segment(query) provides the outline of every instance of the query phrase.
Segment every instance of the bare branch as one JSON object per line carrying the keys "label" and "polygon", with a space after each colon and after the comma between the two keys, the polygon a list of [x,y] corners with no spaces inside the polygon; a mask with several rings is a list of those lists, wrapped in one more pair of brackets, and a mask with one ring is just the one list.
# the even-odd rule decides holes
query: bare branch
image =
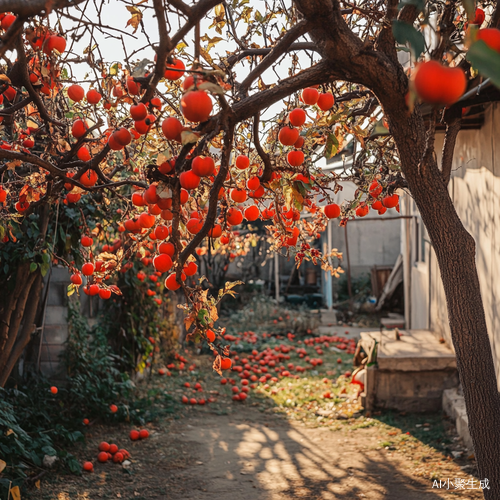
{"label": "bare branch", "polygon": [[395,42],[392,30],[392,19],[397,18],[398,8],[398,0],[387,0],[387,5],[386,14],[381,24],[381,29],[375,45],[375,49],[383,51],[392,61],[397,61],[397,55]]}
{"label": "bare branch", "polygon": [[19,35],[16,41],[16,48],[18,59],[19,71],[24,85],[37,108],[43,120],[55,124],[64,128],[65,124],[54,119],[49,115],[39,94],[33,87],[28,75],[28,66],[24,50],[24,46],[21,35]]}
{"label": "bare branch", "polygon": [[[227,64],[231,67],[237,62],[247,57],[258,56],[265,56],[271,52],[274,48],[256,48],[252,49],[246,49],[239,52],[228,57]],[[297,42],[290,45],[285,52],[290,52],[302,50],[306,50],[317,51],[317,45],[311,42]]]}
{"label": "bare branch", "polygon": [[191,16],[191,11],[192,9],[181,0],[167,0],[168,4],[172,5],[174,8],[178,10],[186,16],[189,17]]}
{"label": "bare branch", "polygon": [[241,84],[239,91],[239,95],[245,95],[254,80],[266,70],[280,57],[285,54],[292,43],[298,38],[307,32],[310,26],[306,20],[302,20],[294,26],[288,31],[284,35],[264,58],[248,75]]}
{"label": "bare branch", "polygon": [[259,132],[260,112],[258,112],[254,115],[253,122],[253,139],[255,147],[264,164],[264,171],[259,179],[261,183],[267,183],[271,178],[273,170],[272,164],[269,156],[264,150],[261,145],[260,141]]}
{"label": "bare branch", "polygon": [[159,82],[164,76],[166,65],[166,57],[171,48],[171,43],[166,24],[163,2],[162,0],[153,0],[154,9],[157,18],[159,37],[160,42],[157,52],[157,58],[153,77],[150,81],[147,89],[140,102],[146,103],[150,101],[153,96]]}
{"label": "bare branch", "polygon": [[84,2],[86,0],[55,0],[48,2],[45,0],[0,0],[0,12],[12,12],[23,17],[30,17],[44,13],[46,15],[51,11],[74,6]]}
{"label": "bare branch", "polygon": [[335,80],[340,78],[336,69],[327,61],[322,61],[317,64],[290,77],[283,80],[277,85],[271,88],[252,95],[238,102],[233,105],[233,110],[238,121],[242,121],[255,115],[255,113],[264,109],[270,106],[276,102],[301,89],[308,86]]}

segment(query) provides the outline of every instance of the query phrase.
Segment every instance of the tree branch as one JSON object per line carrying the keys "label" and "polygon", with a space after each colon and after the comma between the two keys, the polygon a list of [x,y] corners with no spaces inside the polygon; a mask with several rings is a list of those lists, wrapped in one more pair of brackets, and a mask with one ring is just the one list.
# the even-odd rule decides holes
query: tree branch
{"label": "tree branch", "polygon": [[180,283],[180,274],[185,263],[188,257],[194,252],[196,248],[208,234],[213,227],[217,215],[218,199],[219,192],[223,185],[229,171],[230,161],[234,135],[234,123],[233,119],[229,119],[225,125],[224,142],[219,172],[215,179],[209,195],[209,206],[207,216],[201,229],[193,238],[181,253],[178,258],[177,279]]}
{"label": "tree branch", "polygon": [[255,79],[271,66],[278,58],[285,54],[293,42],[298,38],[306,33],[310,26],[306,20],[301,20],[288,31],[284,35],[264,58],[248,75],[240,85],[239,94],[242,95],[246,95],[249,88]]}
{"label": "tree branch", "polygon": [[166,58],[168,53],[171,49],[171,43],[166,24],[165,15],[165,11],[162,0],[153,0],[153,4],[157,20],[159,36],[159,46],[157,52],[157,57],[153,76],[149,83],[145,93],[141,100],[142,103],[146,103],[150,101],[153,96],[159,82],[164,76],[166,65]]}
{"label": "tree branch", "polygon": [[181,0],[167,0],[167,3],[171,5],[176,9],[186,16],[189,17],[191,16],[192,9]]}
{"label": "tree branch", "polygon": [[49,2],[45,0],[0,0],[0,12],[12,12],[23,17],[30,17],[41,14],[47,15],[52,11],[67,7],[71,7],[82,3],[87,0],[53,0]]}
{"label": "tree branch", "polygon": [[24,85],[37,108],[43,120],[49,122],[61,127],[65,127],[65,124],[54,119],[49,115],[39,94],[33,87],[29,78],[27,61],[25,52],[24,51],[24,46],[21,35],[19,35],[16,41],[16,49],[18,57],[18,62],[20,74]]}
{"label": "tree branch", "polygon": [[324,60],[311,67],[283,80],[273,87],[252,95],[237,102],[233,106],[233,110],[236,116],[237,121],[242,121],[253,116],[258,112],[270,106],[276,102],[305,87],[316,84],[325,83],[341,77],[333,67],[328,62]]}
{"label": "tree branch", "polygon": [[[236,54],[230,55],[227,60],[227,64],[231,67],[239,61],[247,57],[258,56],[265,56],[269,54],[274,48],[255,48],[253,49],[245,49]],[[290,45],[285,52],[290,52],[302,50],[306,50],[317,51],[317,45],[311,42],[297,42]]]}
{"label": "tree branch", "polygon": [[457,114],[449,119],[446,124],[446,130],[442,152],[441,172],[446,186],[450,180],[456,139],[461,128],[462,119],[460,115]]}
{"label": "tree branch", "polygon": [[383,51],[392,61],[397,61],[397,54],[395,42],[392,30],[392,20],[397,17],[398,9],[398,0],[387,0],[387,5],[386,14],[381,24],[381,28],[375,45],[375,49]]}
{"label": "tree branch", "polygon": [[265,183],[270,180],[273,172],[273,167],[269,156],[264,150],[261,145],[260,141],[259,132],[260,112],[258,112],[254,115],[253,122],[253,139],[255,147],[264,164],[264,170],[262,174],[259,179],[261,183]]}

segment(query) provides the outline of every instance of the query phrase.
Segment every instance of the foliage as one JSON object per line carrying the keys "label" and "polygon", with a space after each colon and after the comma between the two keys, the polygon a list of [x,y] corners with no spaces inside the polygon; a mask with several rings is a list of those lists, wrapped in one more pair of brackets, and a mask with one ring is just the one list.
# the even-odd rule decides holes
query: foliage
{"label": "foliage", "polygon": [[281,335],[291,333],[302,336],[310,334],[316,330],[319,325],[319,317],[305,306],[294,307],[282,304],[278,305],[261,294],[257,294],[252,297],[249,297],[244,306],[237,310],[226,313],[223,318],[227,333],[235,335],[243,330],[255,332],[258,336],[259,342],[263,342],[262,334],[271,331],[277,335]]}
{"label": "foliage", "polygon": [[[371,282],[371,278],[368,273],[364,273],[359,276],[351,279],[351,286],[353,298],[355,302],[363,303],[367,301],[372,294]],[[349,300],[348,283],[345,273],[338,282],[338,302],[345,302]]]}
{"label": "foliage", "polygon": [[114,352],[109,342],[111,325],[115,322],[110,315],[105,314],[101,315],[93,328],[89,327],[85,318],[80,315],[77,309],[79,304],[71,303],[68,310],[69,336],[62,360],[67,368],[68,384],[65,390],[65,403],[71,410],[94,418],[102,416],[104,408],[108,407],[110,403],[125,399],[130,395],[134,386],[124,369],[125,364],[120,356]]}
{"label": "foliage", "polygon": [[[134,386],[127,375],[118,369],[120,361],[108,344],[107,330],[109,323],[103,320],[91,330],[73,305],[69,310],[70,333],[64,359],[69,373],[63,387],[59,387],[57,395],[53,395],[49,389],[52,384],[38,373],[28,373],[19,386],[3,390],[0,399],[0,449],[8,465],[1,483],[5,488],[9,480],[21,481],[38,470],[45,468],[43,461],[45,455],[58,456],[58,465],[76,473],[80,472],[80,465],[68,450],[84,439],[83,418],[116,421],[127,419],[140,420],[143,416],[133,417],[141,412],[130,412],[128,406],[122,405],[114,416],[109,409],[109,405],[131,397]],[[132,406],[139,408],[140,404],[134,402]]]}

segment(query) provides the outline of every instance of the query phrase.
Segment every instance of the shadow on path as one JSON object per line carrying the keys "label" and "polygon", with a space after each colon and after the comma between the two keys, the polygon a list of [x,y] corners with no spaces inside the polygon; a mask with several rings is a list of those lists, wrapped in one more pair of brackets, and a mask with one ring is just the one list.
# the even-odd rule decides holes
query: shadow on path
{"label": "shadow on path", "polygon": [[[198,464],[184,470],[182,476],[183,491],[175,498],[232,500],[337,499],[363,499],[426,500],[456,498],[456,492],[434,489],[429,480],[418,480],[405,472],[398,458],[389,455],[383,450],[377,450],[378,430],[373,428],[359,429],[354,433],[330,430],[326,428],[308,428],[273,415],[263,414],[252,408],[241,408],[237,413],[230,415],[204,415],[186,419],[177,430],[190,444],[190,451],[198,458]],[[203,484],[195,490],[189,490],[189,484],[199,483]],[[465,491],[459,497],[468,499],[474,497]]]}

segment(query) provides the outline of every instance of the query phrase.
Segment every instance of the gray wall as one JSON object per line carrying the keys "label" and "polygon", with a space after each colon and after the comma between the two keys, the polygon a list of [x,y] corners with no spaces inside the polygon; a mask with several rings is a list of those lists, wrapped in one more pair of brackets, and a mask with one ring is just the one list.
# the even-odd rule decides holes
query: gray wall
{"label": "gray wall", "polygon": [[[371,210],[367,216],[347,223],[348,242],[352,276],[357,277],[364,273],[369,273],[372,266],[393,266],[400,252],[401,220],[387,220],[388,217],[393,217],[401,215],[394,209],[389,209],[383,216],[379,216],[377,211]],[[344,256],[342,267],[347,268],[345,236],[345,229],[334,222],[332,226],[332,246],[342,252]],[[355,185],[351,182],[342,184],[344,189],[335,195],[335,202],[340,204],[345,200],[350,200],[354,198]]]}

